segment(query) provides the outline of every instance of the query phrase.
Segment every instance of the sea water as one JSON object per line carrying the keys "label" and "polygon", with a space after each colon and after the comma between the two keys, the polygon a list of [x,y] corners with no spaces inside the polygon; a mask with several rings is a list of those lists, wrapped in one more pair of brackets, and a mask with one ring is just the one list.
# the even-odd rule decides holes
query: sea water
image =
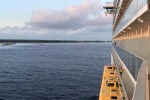
{"label": "sea water", "polygon": [[19,44],[7,46],[0,46],[0,100],[97,100],[100,89],[100,87],[102,76],[103,68],[105,64],[110,64],[111,47],[111,43],[73,43],[75,44],[67,43],[60,43],[58,44]]}

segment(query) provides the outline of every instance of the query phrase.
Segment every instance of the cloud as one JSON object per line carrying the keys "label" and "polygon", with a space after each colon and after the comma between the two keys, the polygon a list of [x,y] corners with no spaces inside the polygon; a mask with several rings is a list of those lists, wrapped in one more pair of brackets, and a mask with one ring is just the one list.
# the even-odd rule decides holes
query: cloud
{"label": "cloud", "polygon": [[105,25],[109,23],[110,19],[108,20],[104,20],[107,18],[103,17],[105,16],[100,14],[100,7],[98,3],[97,5],[97,0],[92,0],[94,1],[88,0],[84,2],[81,5],[77,6],[70,6],[62,10],[58,11],[59,10],[55,11],[47,10],[48,9],[34,11],[32,17],[31,21],[27,24],[36,27],[42,28],[57,29],[80,29],[84,27],[91,26],[97,26],[105,24]]}
{"label": "cloud", "polygon": [[54,10],[42,9],[34,11],[33,12],[32,17],[30,21],[26,23],[24,27],[5,27],[0,29],[0,37],[3,38],[8,38],[31,39],[56,39],[54,40],[60,39],[64,40],[65,39],[72,40],[70,39],[79,40],[106,40],[104,39],[110,40],[111,38],[111,30],[112,16],[108,16],[106,17],[103,10],[102,11],[102,6],[100,5],[99,0],[83,0],[85,1],[81,4],[77,6],[70,6],[65,8],[61,10]]}

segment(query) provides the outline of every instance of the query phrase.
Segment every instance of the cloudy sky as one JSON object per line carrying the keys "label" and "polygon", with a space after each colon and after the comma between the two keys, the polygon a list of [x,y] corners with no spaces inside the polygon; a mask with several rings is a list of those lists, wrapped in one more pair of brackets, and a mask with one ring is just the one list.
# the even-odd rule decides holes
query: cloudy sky
{"label": "cloudy sky", "polygon": [[40,39],[61,40],[111,40],[111,29],[112,17],[111,15],[107,16],[105,16],[104,12],[106,11],[101,8],[105,4],[105,0],[1,0],[0,3],[0,39]]}

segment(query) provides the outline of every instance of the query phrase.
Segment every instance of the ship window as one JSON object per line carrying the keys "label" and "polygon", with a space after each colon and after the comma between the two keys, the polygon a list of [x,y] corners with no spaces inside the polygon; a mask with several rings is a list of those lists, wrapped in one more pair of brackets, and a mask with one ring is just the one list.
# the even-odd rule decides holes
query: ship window
{"label": "ship window", "polygon": [[117,99],[117,96],[111,96],[111,99]]}
{"label": "ship window", "polygon": [[114,86],[114,83],[108,83],[107,86]]}

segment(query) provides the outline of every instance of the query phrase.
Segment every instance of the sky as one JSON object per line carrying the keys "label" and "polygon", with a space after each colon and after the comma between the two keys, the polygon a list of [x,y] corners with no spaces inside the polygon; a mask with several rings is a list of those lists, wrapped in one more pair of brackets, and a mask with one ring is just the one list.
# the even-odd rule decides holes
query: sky
{"label": "sky", "polygon": [[104,6],[106,1],[104,0],[1,0],[0,3],[0,39],[39,39],[44,40],[42,39],[49,40],[111,40],[112,29],[112,15],[110,15],[106,16],[104,12],[106,11],[102,8]]}

